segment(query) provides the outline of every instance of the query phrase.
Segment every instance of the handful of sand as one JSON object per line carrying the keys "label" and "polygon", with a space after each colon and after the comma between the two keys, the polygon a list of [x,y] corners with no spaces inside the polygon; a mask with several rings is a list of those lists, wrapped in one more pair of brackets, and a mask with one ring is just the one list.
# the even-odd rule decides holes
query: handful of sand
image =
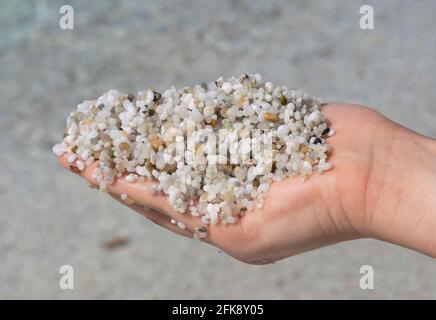
{"label": "handful of sand", "polygon": [[263,207],[265,196],[272,182],[296,175],[308,176],[315,172],[320,173],[332,167],[327,161],[328,145],[325,138],[334,134],[333,129],[329,128],[320,110],[322,106],[321,100],[282,86],[275,86],[270,82],[264,82],[259,74],[243,74],[239,77],[220,78],[213,82],[177,89],[173,87],[161,93],[150,90],[141,91],[136,94],[123,94],[115,90],[110,90],[97,99],[81,103],[69,116],[63,141],[53,147],[54,153],[59,156],[66,153],[69,164],[82,171],[93,162],[99,161],[93,175],[103,190],[116,179],[124,179],[132,183],[149,179],[157,181],[156,185],[148,188],[147,192],[166,194],[173,208],[179,212],[201,217],[203,225],[218,223],[234,223],[237,215]]}

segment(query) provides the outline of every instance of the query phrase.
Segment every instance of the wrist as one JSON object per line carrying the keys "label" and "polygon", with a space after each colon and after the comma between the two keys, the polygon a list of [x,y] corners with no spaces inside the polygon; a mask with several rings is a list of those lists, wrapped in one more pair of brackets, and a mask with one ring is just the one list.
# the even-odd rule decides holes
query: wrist
{"label": "wrist", "polygon": [[384,139],[374,143],[372,168],[368,183],[367,194],[367,208],[366,212],[368,232],[370,236],[406,247],[436,257],[436,199],[433,188],[436,184],[436,141],[413,132],[394,123],[390,123],[387,127],[383,129]]}

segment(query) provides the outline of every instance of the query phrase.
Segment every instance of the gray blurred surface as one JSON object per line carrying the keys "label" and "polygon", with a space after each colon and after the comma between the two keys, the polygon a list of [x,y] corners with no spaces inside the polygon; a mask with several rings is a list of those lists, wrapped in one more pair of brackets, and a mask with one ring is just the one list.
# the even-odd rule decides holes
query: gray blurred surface
{"label": "gray blurred surface", "polygon": [[[435,70],[436,35],[434,28],[436,9],[435,1],[311,1],[71,1],[75,11],[75,30],[65,31],[58,27],[60,1],[7,1],[0,5],[0,285],[0,298],[284,298],[436,298],[435,262],[431,258],[391,245],[372,240],[353,241],[307,253],[267,266],[251,266],[237,262],[214,248],[166,232],[103,195],[91,190],[77,177],[60,169],[50,147],[61,138],[66,116],[83,99],[96,97],[111,87],[128,92],[149,87],[163,89],[171,85],[181,86],[245,72],[259,72],[276,83],[298,88],[331,101],[353,102],[372,106],[398,122],[424,134],[436,136],[436,83]],[[363,31],[359,28],[359,6],[365,3],[375,4],[375,30]],[[75,268],[75,290],[62,292],[59,287],[59,267],[66,263]],[[359,269],[364,263],[375,267],[375,291],[364,291],[359,288]],[[111,250],[103,248],[105,242],[116,237],[129,237],[126,246]]]}

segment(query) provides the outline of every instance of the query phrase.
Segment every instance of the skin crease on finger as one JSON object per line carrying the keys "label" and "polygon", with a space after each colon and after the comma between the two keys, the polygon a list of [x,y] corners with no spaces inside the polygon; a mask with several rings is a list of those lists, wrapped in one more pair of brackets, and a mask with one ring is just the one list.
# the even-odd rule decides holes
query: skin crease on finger
{"label": "skin crease on finger", "polygon": [[[378,202],[384,187],[387,156],[377,150],[389,148],[390,139],[399,126],[372,109],[360,106],[340,104],[329,104],[321,110],[337,134],[326,139],[331,147],[328,156],[334,168],[321,174],[314,174],[303,181],[301,177],[289,178],[272,184],[266,198],[264,207],[245,214],[234,224],[224,226],[220,224],[207,226],[207,236],[205,241],[211,243],[237,259],[252,264],[261,264],[268,263],[306,251],[347,240],[365,237],[379,237],[380,232],[375,225],[380,226],[380,220],[384,219],[382,225],[388,225],[393,219],[386,214],[373,213],[380,210]],[[181,214],[173,211],[165,195],[150,195],[146,189],[147,184],[155,182],[129,183],[122,179],[117,179],[113,184],[108,186],[108,191],[118,198],[123,192],[139,206],[135,210],[141,213],[141,206],[146,206],[155,210],[168,220],[173,219],[183,222],[191,233],[200,223],[199,217],[193,217],[188,213]],[[79,174],[93,184],[97,183],[91,178],[96,162]],[[60,157],[61,164],[66,168],[70,167],[65,157]],[[388,241],[395,242],[394,238]],[[170,230],[174,230],[172,224]]]}

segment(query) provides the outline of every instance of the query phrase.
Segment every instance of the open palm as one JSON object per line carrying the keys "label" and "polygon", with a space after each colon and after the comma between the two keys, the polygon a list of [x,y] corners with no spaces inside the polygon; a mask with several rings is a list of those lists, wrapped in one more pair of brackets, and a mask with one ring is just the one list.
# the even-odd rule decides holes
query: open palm
{"label": "open palm", "polygon": [[[367,210],[372,206],[369,187],[370,174],[373,163],[374,136],[381,133],[385,127],[393,125],[391,121],[369,108],[345,104],[330,104],[321,109],[330,124],[337,133],[326,141],[330,144],[329,160],[334,168],[321,174],[315,174],[304,180],[298,177],[286,179],[272,184],[267,194],[264,207],[247,213],[234,224],[226,225],[219,224],[207,226],[207,235],[205,241],[218,247],[232,256],[244,262],[256,264],[269,263],[302,252],[330,244],[367,235]],[[182,214],[173,211],[165,195],[152,195],[146,190],[148,185],[156,182],[130,183],[121,178],[107,188],[111,195],[154,222],[173,231],[183,235],[192,237],[196,227],[201,226],[201,219],[186,213]],[[92,184],[96,184],[92,177],[95,162],[80,175]],[[185,231],[171,223],[171,219],[181,222],[186,226]],[[66,168],[70,167],[65,157],[60,157],[60,162]],[[120,196],[124,192],[132,202],[121,201]]]}

